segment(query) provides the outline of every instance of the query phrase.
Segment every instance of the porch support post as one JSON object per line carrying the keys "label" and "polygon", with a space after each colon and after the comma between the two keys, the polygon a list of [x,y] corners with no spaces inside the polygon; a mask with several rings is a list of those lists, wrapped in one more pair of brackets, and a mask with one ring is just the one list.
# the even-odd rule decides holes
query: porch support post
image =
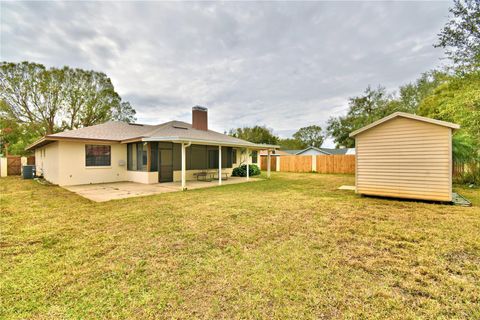
{"label": "porch support post", "polygon": [[250,151],[247,147],[247,153],[246,168],[246,178],[248,182],[249,179],[249,169],[250,155]]}
{"label": "porch support post", "polygon": [[218,161],[219,161],[218,172],[218,184],[221,185],[222,183],[222,149],[220,145],[218,147],[219,156]]}
{"label": "porch support post", "polygon": [[269,148],[267,151],[267,178],[270,178],[271,172],[271,151]]}
{"label": "porch support post", "polygon": [[181,154],[181,185],[182,191],[186,190],[186,147],[185,143],[182,143]]}

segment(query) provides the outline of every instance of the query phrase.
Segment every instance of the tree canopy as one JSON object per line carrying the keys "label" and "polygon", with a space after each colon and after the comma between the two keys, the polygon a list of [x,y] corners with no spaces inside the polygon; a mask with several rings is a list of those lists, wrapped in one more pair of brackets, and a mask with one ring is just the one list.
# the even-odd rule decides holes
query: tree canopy
{"label": "tree canopy", "polygon": [[293,136],[293,138],[301,142],[308,147],[309,146],[317,147],[320,148],[324,141],[324,136],[322,132],[322,128],[320,126],[316,125],[310,125],[312,126],[304,127],[300,128]]}
{"label": "tree canopy", "polygon": [[273,134],[272,130],[264,126],[257,126],[251,127],[247,127],[232,129],[229,131],[229,135],[254,143],[275,144],[278,142],[278,137]]}
{"label": "tree canopy", "polygon": [[480,2],[477,0],[454,0],[454,5],[450,10],[451,16],[439,35],[438,41],[434,46],[444,48],[446,54],[460,71],[480,69]]}
{"label": "tree canopy", "polygon": [[111,81],[104,73],[67,67],[59,68],[47,68],[40,64],[28,62],[15,63],[3,62],[0,65],[0,110],[2,137],[3,144],[16,145],[16,149],[10,150],[17,152],[35,139],[47,134],[89,126],[105,122],[109,120],[134,121],[136,112],[128,102],[123,102],[115,90]]}

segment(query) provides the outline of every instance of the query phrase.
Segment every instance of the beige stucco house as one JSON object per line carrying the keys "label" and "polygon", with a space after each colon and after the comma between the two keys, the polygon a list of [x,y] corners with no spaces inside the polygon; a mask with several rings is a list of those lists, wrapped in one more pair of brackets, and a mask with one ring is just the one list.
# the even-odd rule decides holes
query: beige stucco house
{"label": "beige stucco house", "polygon": [[452,131],[459,128],[459,125],[406,113],[397,112],[351,133],[350,136],[355,138],[356,156],[356,192],[360,194],[391,197],[441,201],[452,201]]}
{"label": "beige stucco house", "polygon": [[259,164],[258,150],[269,149],[274,151],[278,146],[253,143],[213,131],[208,129],[208,116],[207,109],[202,107],[194,107],[192,111],[192,124],[179,121],[173,121],[157,125],[148,125],[120,122],[111,122],[45,136],[26,149],[35,151],[36,172],[47,180],[60,186],[124,181],[129,181],[149,184],[176,181],[181,181],[184,189],[188,180],[194,180],[196,174],[208,170],[219,173],[216,177],[221,183],[221,176],[230,175],[233,169],[242,164]]}

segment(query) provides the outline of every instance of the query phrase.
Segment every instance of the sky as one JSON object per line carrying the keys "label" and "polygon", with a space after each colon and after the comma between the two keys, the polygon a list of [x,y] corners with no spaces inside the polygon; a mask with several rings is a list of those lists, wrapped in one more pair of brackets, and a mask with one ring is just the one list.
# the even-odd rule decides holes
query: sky
{"label": "sky", "polygon": [[[101,2],[0,2],[0,57],[2,61],[17,62],[26,60],[52,67],[70,66],[104,72],[111,78],[117,92],[136,109],[138,123],[156,124],[172,120],[191,122],[191,106],[200,105],[209,108],[209,128],[221,132],[242,126],[264,125],[283,137],[288,137],[301,127],[318,124],[325,129],[328,118],[343,115],[348,111],[348,98],[361,94],[369,84],[374,87],[381,85],[391,90],[416,79],[421,73],[444,64],[442,49],[432,47],[439,32],[447,20],[450,2]],[[323,146],[334,146],[329,138]]]}

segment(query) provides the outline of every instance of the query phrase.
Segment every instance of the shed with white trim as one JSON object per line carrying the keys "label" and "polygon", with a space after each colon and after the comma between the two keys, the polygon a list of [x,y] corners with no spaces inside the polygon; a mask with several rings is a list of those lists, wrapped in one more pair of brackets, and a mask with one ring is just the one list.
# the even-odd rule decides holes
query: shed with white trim
{"label": "shed with white trim", "polygon": [[447,122],[401,112],[396,112],[388,116],[372,123],[351,133],[350,137],[355,137],[356,157],[356,193],[367,195],[440,201],[452,201],[452,131],[459,128],[459,125]]}

